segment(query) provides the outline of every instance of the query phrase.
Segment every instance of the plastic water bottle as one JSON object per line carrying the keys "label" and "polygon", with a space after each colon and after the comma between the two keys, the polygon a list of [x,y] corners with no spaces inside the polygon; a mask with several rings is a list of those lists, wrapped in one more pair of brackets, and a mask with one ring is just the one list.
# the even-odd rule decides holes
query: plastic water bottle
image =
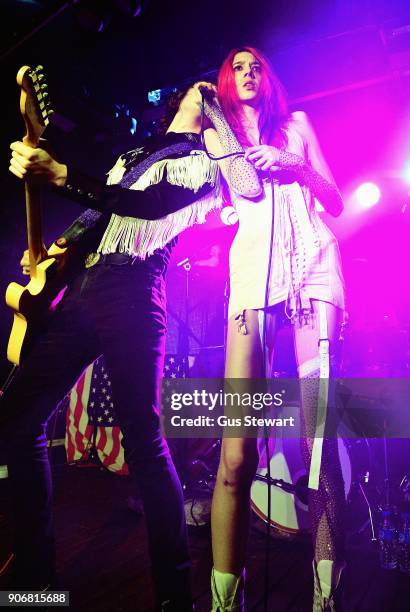
{"label": "plastic water bottle", "polygon": [[400,530],[398,536],[398,565],[401,572],[408,573],[410,574],[410,512],[406,512],[401,514],[401,525]]}
{"label": "plastic water bottle", "polygon": [[393,569],[397,567],[397,545],[396,532],[393,513],[391,509],[387,508],[382,511],[382,523],[379,530],[379,534],[380,564],[383,569]]}

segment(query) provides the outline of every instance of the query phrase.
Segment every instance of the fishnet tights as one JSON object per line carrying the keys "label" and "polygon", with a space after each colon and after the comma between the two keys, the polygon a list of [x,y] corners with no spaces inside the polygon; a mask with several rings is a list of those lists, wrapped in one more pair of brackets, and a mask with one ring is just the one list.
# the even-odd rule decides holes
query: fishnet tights
{"label": "fishnet tights", "polygon": [[[334,435],[323,440],[322,459],[318,491],[309,489],[309,508],[312,524],[313,543],[316,563],[324,559],[342,561],[344,558],[344,523],[345,507],[344,486],[338,452],[338,441],[336,435],[332,432],[334,417],[332,413],[331,386],[330,381],[329,392],[328,413],[326,421],[326,431]],[[320,379],[318,371],[301,380],[302,425],[301,452],[307,469],[309,471],[316,423]]]}

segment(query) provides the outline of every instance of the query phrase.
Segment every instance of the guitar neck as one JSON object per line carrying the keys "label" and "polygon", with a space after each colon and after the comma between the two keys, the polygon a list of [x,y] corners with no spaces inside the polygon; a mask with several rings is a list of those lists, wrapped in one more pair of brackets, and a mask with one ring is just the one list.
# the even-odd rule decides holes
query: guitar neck
{"label": "guitar neck", "polygon": [[[36,148],[49,121],[49,117],[52,113],[43,72],[42,65],[32,69],[28,66],[22,66],[17,74],[17,82],[21,89],[20,94],[20,110],[25,123],[26,133],[23,139],[23,143],[31,147]],[[30,277],[35,277],[37,272],[37,266],[47,255],[47,251],[44,246],[42,231],[41,196],[41,187],[30,179],[25,181],[25,193],[30,273]]]}
{"label": "guitar neck", "polygon": [[[46,250],[44,246],[42,227],[42,191],[40,185],[36,185],[33,181],[26,180],[25,185],[26,216],[27,226],[28,248],[29,253],[30,271],[30,278],[36,277],[36,268],[46,254]],[[32,147],[37,147],[40,140],[33,135],[27,134],[23,139],[24,143]]]}
{"label": "guitar neck", "polygon": [[26,208],[27,228],[28,244],[30,267],[30,276],[33,277],[36,273],[36,266],[45,257],[45,250],[42,232],[41,189],[39,185],[35,185],[27,180],[25,186]]}

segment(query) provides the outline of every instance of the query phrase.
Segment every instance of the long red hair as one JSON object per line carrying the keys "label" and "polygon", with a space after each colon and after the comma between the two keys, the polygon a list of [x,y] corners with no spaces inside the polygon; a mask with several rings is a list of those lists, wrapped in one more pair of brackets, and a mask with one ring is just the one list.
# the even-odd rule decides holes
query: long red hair
{"label": "long red hair", "polygon": [[281,145],[284,141],[285,136],[282,130],[288,119],[289,115],[285,89],[274,72],[268,59],[258,49],[251,47],[233,48],[222,64],[218,76],[218,98],[225,116],[228,122],[235,133],[240,143],[244,146],[251,146],[243,125],[243,109],[237,93],[234,72],[232,64],[236,54],[240,52],[249,52],[257,59],[261,66],[261,82],[257,104],[260,111],[259,120],[259,133],[264,143]]}

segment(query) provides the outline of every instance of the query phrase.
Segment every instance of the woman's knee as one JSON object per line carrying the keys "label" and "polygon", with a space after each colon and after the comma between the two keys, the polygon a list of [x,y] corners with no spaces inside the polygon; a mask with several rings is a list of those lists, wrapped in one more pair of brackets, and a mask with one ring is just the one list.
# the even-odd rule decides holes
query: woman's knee
{"label": "woman's knee", "polygon": [[259,459],[256,444],[241,448],[222,448],[221,459],[218,476],[224,486],[229,490],[234,493],[250,489],[258,464]]}

